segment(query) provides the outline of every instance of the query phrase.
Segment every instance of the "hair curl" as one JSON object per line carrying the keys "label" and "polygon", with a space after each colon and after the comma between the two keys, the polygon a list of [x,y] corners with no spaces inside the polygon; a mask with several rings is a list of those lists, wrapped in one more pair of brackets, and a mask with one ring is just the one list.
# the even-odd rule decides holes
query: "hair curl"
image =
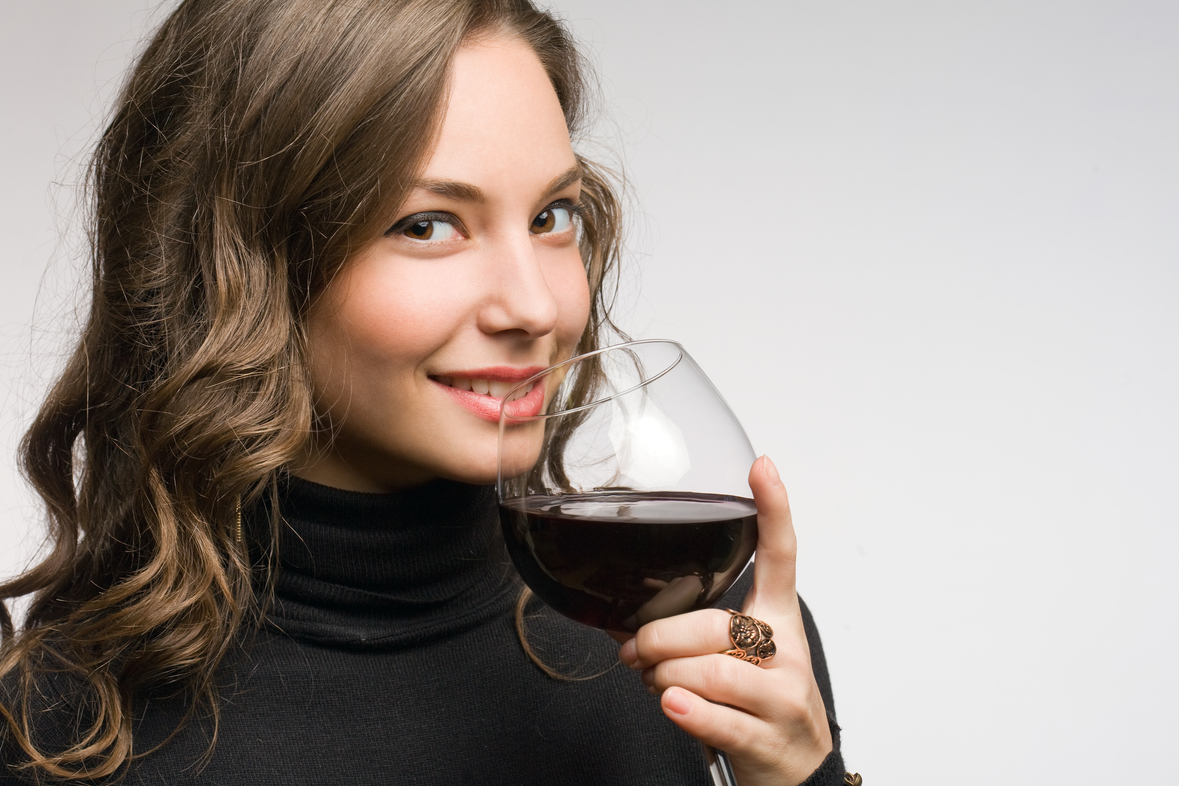
{"label": "hair curl", "polygon": [[[253,562],[240,534],[240,508],[275,492],[278,473],[301,453],[314,422],[303,322],[308,306],[356,249],[380,233],[390,212],[404,200],[439,122],[449,65],[457,48],[472,35],[499,32],[520,36],[538,53],[573,130],[586,92],[577,51],[557,21],[522,0],[185,0],[162,25],[134,66],[92,160],[88,178],[93,301],[78,346],[23,440],[22,467],[46,505],[51,550],[43,562],[0,586],[0,600],[33,596],[21,631],[0,602],[1,735],[24,756],[21,768],[55,778],[101,777],[117,773],[134,756],[131,706],[141,691],[171,691],[217,714],[217,667],[241,634],[259,620],[274,570],[274,542]],[[619,250],[619,205],[603,172],[583,159],[581,244],[594,298],[579,352],[593,349],[610,323],[604,289]],[[79,698],[75,736],[60,747],[46,743],[36,731],[46,680]]]}

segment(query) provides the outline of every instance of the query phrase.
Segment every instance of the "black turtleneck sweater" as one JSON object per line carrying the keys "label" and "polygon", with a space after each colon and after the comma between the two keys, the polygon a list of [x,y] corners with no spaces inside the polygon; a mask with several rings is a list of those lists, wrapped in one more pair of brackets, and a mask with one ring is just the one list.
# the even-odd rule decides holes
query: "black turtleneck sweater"
{"label": "black turtleneck sweater", "polygon": [[[573,679],[552,679],[527,658],[515,631],[513,610],[521,586],[503,552],[492,489],[438,481],[404,494],[358,495],[292,479],[282,490],[281,569],[268,625],[226,663],[217,744],[210,750],[211,722],[201,716],[176,729],[186,708],[176,700],[154,699],[142,708],[134,739],[137,752],[161,747],[130,765],[126,784],[238,784],[245,786],[304,784],[420,784],[424,786],[595,786],[623,784],[638,786],[710,786],[699,744],[667,720],[636,674],[617,663],[617,645],[601,632],[581,626],[537,604],[529,607],[527,640],[546,663]],[[814,669],[828,709],[833,710],[829,679],[817,631],[804,607]],[[842,784],[842,763],[837,748],[806,786]],[[246,520],[265,520],[265,510]]]}

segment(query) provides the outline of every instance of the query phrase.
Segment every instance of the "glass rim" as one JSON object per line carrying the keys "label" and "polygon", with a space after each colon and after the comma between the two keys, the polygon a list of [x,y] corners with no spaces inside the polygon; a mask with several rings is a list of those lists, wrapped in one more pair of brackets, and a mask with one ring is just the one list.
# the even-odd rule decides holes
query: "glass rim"
{"label": "glass rim", "polygon": [[[506,393],[500,407],[499,422],[524,423],[540,421],[555,417],[568,415],[598,406],[647,386],[674,370],[688,356],[687,351],[678,341],[667,339],[638,339],[600,348],[565,360],[547,368],[521,381]],[[554,371],[589,358],[619,349],[650,344],[670,345],[677,350],[678,356],[665,368],[654,375],[627,389],[576,407],[532,416],[514,417],[506,415],[505,410],[512,393],[545,377]]]}

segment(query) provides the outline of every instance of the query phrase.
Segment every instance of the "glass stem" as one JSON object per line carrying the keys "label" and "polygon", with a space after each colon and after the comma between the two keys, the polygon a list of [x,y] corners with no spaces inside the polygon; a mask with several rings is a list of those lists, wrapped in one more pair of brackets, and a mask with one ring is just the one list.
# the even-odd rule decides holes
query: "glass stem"
{"label": "glass stem", "polygon": [[714,786],[738,786],[727,756],[725,752],[702,743],[705,757]]}

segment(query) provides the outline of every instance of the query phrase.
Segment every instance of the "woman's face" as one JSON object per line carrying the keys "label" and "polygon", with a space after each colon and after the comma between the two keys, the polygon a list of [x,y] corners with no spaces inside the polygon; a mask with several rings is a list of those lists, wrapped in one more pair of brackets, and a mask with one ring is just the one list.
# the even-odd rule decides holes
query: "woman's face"
{"label": "woman's face", "polygon": [[[586,326],[590,300],[587,279],[577,245],[575,211],[580,191],[580,175],[558,99],[537,57],[527,45],[513,38],[497,37],[463,45],[454,59],[445,115],[425,170],[387,231],[348,262],[309,314],[308,335],[317,414],[333,428],[334,439],[308,455],[295,473],[318,483],[358,491],[388,491],[443,477],[469,482],[491,482],[495,478],[498,411],[507,387],[572,354]],[[539,411],[546,392],[541,387],[511,406],[524,412]]]}

